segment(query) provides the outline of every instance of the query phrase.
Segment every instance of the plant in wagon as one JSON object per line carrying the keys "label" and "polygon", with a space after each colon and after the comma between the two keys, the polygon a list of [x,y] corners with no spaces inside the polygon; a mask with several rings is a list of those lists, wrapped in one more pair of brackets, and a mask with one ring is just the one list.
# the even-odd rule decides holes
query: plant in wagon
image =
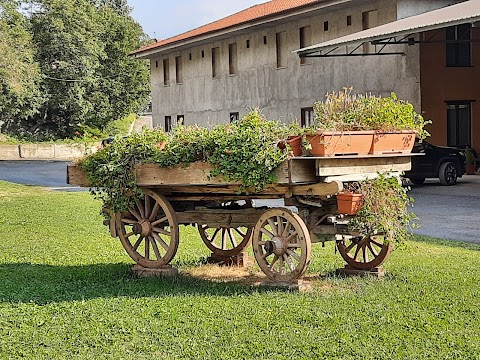
{"label": "plant in wagon", "polygon": [[349,223],[349,227],[356,236],[338,243],[338,248],[342,256],[348,264],[355,265],[355,268],[368,270],[379,266],[389,255],[395,244],[401,244],[411,238],[411,229],[417,225],[413,222],[417,219],[414,213],[408,211],[409,206],[413,205],[413,199],[407,195],[408,189],[403,187],[397,177],[390,177],[380,173],[375,179],[362,181],[355,184],[356,192],[362,194],[362,203],[357,214]]}
{"label": "plant in wagon", "polygon": [[[315,103],[314,107],[315,115],[315,121],[308,136],[309,140],[312,145],[312,155],[326,156],[340,154],[396,153],[406,153],[410,152],[416,136],[423,140],[429,134],[423,129],[427,123],[422,116],[416,113],[412,104],[398,99],[395,93],[388,97],[384,98],[372,95],[352,94],[352,88],[345,88],[341,91],[327,94],[325,101]],[[392,139],[398,142],[392,145]]]}

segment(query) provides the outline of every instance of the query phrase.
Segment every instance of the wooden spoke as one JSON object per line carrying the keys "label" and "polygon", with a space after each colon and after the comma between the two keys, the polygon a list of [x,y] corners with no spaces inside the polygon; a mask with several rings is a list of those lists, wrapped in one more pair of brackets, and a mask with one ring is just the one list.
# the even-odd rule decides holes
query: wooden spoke
{"label": "wooden spoke", "polygon": [[[149,189],[144,189],[145,198],[142,200],[137,200],[134,209],[130,209],[124,214],[119,213],[115,214],[117,233],[123,246],[132,259],[142,266],[149,268],[155,268],[168,264],[174,257],[178,248],[179,241],[178,222],[174,211],[171,205],[166,198]],[[164,236],[168,240],[164,241],[160,236]],[[161,248],[157,245],[160,244]]]}
{"label": "wooden spoke", "polygon": [[141,219],[144,219],[145,217],[145,213],[144,208],[145,210],[145,204],[140,202],[140,200],[136,199],[135,201],[137,209],[138,209]]}
{"label": "wooden spoke", "polygon": [[246,234],[246,232],[243,232],[236,228],[232,229],[240,235],[240,236],[244,237]]}
{"label": "wooden spoke", "polygon": [[137,223],[137,221],[125,218],[123,218],[122,217],[121,222],[125,224],[131,224],[129,225]]}
{"label": "wooden spoke", "polygon": [[[377,237],[366,236],[358,242],[358,238],[346,238],[343,240],[337,242],[337,247],[342,257],[350,267],[361,270],[371,270],[381,265],[389,256],[393,248],[393,243],[381,243]],[[355,248],[354,253],[352,250]]]}
{"label": "wooden spoke", "polygon": [[144,238],[142,235],[136,242],[133,247],[133,251],[134,250],[136,251],[142,242]]}
{"label": "wooden spoke", "polygon": [[168,251],[169,247],[169,246],[161,237],[154,233],[152,235],[155,240],[163,247],[165,251]]}
{"label": "wooden spoke", "polygon": [[231,244],[233,248],[237,247],[237,243],[236,242],[235,237],[231,228],[229,228],[227,232],[231,242]]}
{"label": "wooden spoke", "polygon": [[167,236],[171,236],[171,232],[168,231],[164,229],[155,227],[153,228],[152,229],[152,230],[163,235]]}
{"label": "wooden spoke", "polygon": [[264,234],[271,239],[275,236],[271,233],[271,232],[264,228],[263,228],[259,231]]}
{"label": "wooden spoke", "polygon": [[[255,257],[259,266],[266,275],[271,279],[279,281],[288,281],[296,279],[303,275],[309,263],[311,255],[311,242],[309,232],[305,224],[301,218],[289,210],[281,208],[274,208],[266,211],[260,218],[255,226],[252,242]],[[272,261],[268,262],[271,255],[273,257]]]}
{"label": "wooden spoke", "polygon": [[150,200],[151,198],[149,196],[145,195],[145,205],[144,212],[145,218],[147,218],[148,219],[150,215]]}
{"label": "wooden spoke", "polygon": [[166,216],[162,218],[151,223],[152,226],[157,226],[157,225],[165,222],[168,221],[168,217]]}
{"label": "wooden spoke", "polygon": [[129,212],[138,220],[142,220],[141,216],[139,214],[136,210],[132,209],[129,209]]}
{"label": "wooden spoke", "polygon": [[155,218],[160,208],[160,205],[156,202],[152,211],[149,217],[149,221],[152,222]]}
{"label": "wooden spoke", "polygon": [[153,249],[157,259],[160,259],[161,257],[161,255],[157,245],[157,243],[154,237],[151,237],[151,241],[152,247]]}

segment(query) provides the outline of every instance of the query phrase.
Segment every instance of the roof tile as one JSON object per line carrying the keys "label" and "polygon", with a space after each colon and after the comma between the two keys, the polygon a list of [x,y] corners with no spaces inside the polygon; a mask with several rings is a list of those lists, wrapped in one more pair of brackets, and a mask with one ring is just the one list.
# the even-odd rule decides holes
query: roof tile
{"label": "roof tile", "polygon": [[262,4],[256,5],[244,10],[224,18],[170,38],[156,42],[156,43],[143,47],[133,53],[138,53],[157,48],[170,44],[196,37],[205,34],[212,33],[251,21],[259,19],[294,9],[317,1],[319,0],[273,0]]}

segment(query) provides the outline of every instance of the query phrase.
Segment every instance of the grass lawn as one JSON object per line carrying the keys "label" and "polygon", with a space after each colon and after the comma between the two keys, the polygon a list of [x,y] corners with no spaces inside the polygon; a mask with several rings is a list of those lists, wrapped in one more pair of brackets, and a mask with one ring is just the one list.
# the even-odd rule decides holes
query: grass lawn
{"label": "grass lawn", "polygon": [[182,272],[179,277],[168,279],[137,279],[129,272],[132,264],[118,240],[110,238],[99,214],[100,206],[88,193],[55,193],[36,188],[0,182],[0,359],[24,358],[29,359],[273,359],[480,359],[480,246],[419,237],[406,248],[395,251],[386,266],[386,279],[336,277],[332,272],[343,264],[331,243],[325,248],[314,244],[312,262],[307,275],[314,284],[312,292],[301,293],[248,286],[241,277],[228,281],[206,279],[205,274],[216,272],[202,263],[208,252],[193,228],[182,228],[180,249],[174,264]]}

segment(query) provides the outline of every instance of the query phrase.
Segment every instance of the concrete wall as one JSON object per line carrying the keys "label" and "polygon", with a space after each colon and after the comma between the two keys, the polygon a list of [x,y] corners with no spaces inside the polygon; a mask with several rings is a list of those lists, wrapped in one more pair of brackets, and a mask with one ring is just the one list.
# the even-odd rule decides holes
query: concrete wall
{"label": "concrete wall", "polygon": [[[230,112],[239,112],[241,117],[247,112],[247,108],[260,107],[267,117],[289,122],[300,118],[301,108],[312,106],[315,101],[323,99],[326,92],[342,89],[346,86],[354,86],[354,92],[370,92],[381,95],[388,95],[394,90],[400,98],[407,99],[420,109],[420,94],[419,51],[418,46],[400,46],[407,56],[378,56],[346,58],[315,58],[301,66],[298,56],[290,52],[300,48],[299,39],[299,27],[312,26],[312,44],[318,43],[362,30],[362,12],[377,10],[378,25],[397,20],[397,1],[377,0],[366,3],[358,2],[347,9],[331,10],[326,13],[283,24],[278,24],[220,41],[157,57],[151,60],[152,76],[153,117],[155,126],[164,126],[165,115],[176,119],[178,115],[184,115],[184,123],[189,124],[195,123],[204,125],[228,122]],[[288,60],[286,68],[276,69],[276,32],[287,31]],[[238,75],[229,75],[228,45],[237,42],[238,56]],[[213,47],[220,47],[220,77],[212,79],[211,51]],[[176,84],[175,73],[175,59],[179,55],[183,60],[183,84]],[[163,62],[164,58],[169,58],[170,81],[167,87],[163,83]],[[347,15],[352,16],[352,25],[347,26]],[[329,21],[329,31],[324,31],[324,21]],[[246,48],[246,40],[250,40],[250,48]],[[263,43],[264,35],[267,39],[267,44]]]}
{"label": "concrete wall", "polygon": [[100,144],[95,144],[86,146],[82,144],[13,144],[11,145],[0,145],[0,161],[5,160],[45,160],[68,161],[76,159],[94,153],[99,148]]}

